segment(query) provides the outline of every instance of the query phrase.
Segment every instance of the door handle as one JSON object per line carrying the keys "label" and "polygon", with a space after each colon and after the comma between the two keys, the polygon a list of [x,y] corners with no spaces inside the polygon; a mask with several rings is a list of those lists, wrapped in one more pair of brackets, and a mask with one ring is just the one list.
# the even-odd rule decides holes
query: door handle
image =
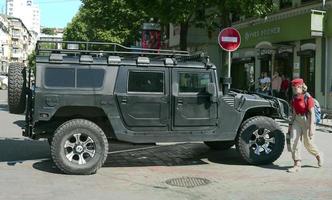
{"label": "door handle", "polygon": [[126,104],[127,102],[127,98],[125,97],[123,98],[122,98],[121,102],[122,104]]}
{"label": "door handle", "polygon": [[177,101],[178,105],[183,105],[183,99],[181,98],[180,97]]}

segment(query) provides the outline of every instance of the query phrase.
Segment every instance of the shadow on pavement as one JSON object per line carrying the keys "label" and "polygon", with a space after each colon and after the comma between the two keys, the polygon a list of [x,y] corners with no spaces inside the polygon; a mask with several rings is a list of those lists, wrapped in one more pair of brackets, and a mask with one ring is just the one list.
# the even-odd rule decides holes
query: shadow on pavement
{"label": "shadow on pavement", "polygon": [[33,168],[44,172],[55,174],[65,174],[57,168],[54,163],[51,159],[47,160],[42,160],[37,162],[33,164]]}
{"label": "shadow on pavement", "polygon": [[43,159],[51,157],[50,156],[49,146],[46,141],[36,141],[27,139],[17,138],[0,138],[0,163],[5,162],[9,165],[13,166],[17,163],[21,163],[28,160],[36,160]]}
{"label": "shadow on pavement", "polygon": [[[114,145],[103,167],[131,167],[154,166],[182,166],[199,165],[210,164],[202,160],[206,159],[211,162],[229,165],[247,165],[240,157],[235,148],[230,149],[226,151],[218,151],[210,150],[206,145],[197,143],[186,143],[184,144],[167,145],[161,146],[146,145],[142,148],[139,148],[139,145],[135,145],[137,149],[130,149],[133,145],[130,145],[125,149],[125,144],[118,146]],[[43,160],[33,164],[33,167],[38,170],[50,173],[61,173],[54,165],[52,161],[48,160]]]}
{"label": "shadow on pavement", "polygon": [[25,120],[18,120],[12,123],[16,125],[19,127],[22,128],[26,127],[25,126]]}
{"label": "shadow on pavement", "polygon": [[[247,163],[241,159],[240,155],[234,147],[225,151],[220,151],[210,150],[206,145],[199,143],[191,143],[168,145],[153,145],[149,144],[143,145],[135,145],[123,143],[111,144],[110,145],[110,152],[106,161],[103,167],[131,167],[154,166],[180,166],[201,165],[210,164],[204,161],[205,160],[215,163],[227,165],[247,165]],[[33,164],[33,168],[42,171],[50,173],[62,174],[50,159],[50,150],[47,141],[36,141],[28,139],[16,138],[0,138],[0,163],[5,162],[10,166],[14,166],[18,163],[21,163],[28,160],[39,160]],[[257,166],[260,167],[269,169],[286,170],[291,166],[284,167],[286,166],[271,165]],[[303,166],[306,167],[313,167],[311,166]]]}

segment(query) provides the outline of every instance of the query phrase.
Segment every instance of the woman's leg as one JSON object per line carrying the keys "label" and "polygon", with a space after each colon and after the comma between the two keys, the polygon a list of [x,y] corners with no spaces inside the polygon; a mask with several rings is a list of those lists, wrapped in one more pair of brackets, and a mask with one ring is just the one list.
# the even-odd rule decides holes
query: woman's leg
{"label": "woman's leg", "polygon": [[292,168],[288,169],[288,172],[296,172],[300,170],[301,168],[301,141],[302,131],[301,127],[295,120],[292,126],[291,135],[292,154],[292,157],[294,161],[294,165]]}
{"label": "woman's leg", "polygon": [[304,132],[303,136],[303,140],[305,148],[306,148],[309,153],[315,156],[318,162],[318,166],[321,167],[322,165],[322,158],[320,153],[317,147],[314,142],[314,140],[315,132],[310,140],[309,133],[309,129],[307,128]]}

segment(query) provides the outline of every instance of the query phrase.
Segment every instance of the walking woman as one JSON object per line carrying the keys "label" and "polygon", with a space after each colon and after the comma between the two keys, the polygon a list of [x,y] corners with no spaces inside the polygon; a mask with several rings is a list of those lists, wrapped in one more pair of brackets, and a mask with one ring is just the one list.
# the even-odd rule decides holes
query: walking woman
{"label": "walking woman", "polygon": [[292,147],[291,149],[292,153],[292,157],[294,161],[294,166],[287,171],[289,172],[297,172],[301,170],[301,141],[303,141],[305,147],[310,154],[314,155],[317,160],[318,167],[321,167],[323,163],[322,156],[314,143],[315,129],[315,122],[314,99],[307,92],[307,87],[303,81],[304,80],[299,78],[295,79],[291,82],[294,94],[293,101],[292,99],[293,116],[292,121],[289,126],[289,132],[291,135],[291,141]]}

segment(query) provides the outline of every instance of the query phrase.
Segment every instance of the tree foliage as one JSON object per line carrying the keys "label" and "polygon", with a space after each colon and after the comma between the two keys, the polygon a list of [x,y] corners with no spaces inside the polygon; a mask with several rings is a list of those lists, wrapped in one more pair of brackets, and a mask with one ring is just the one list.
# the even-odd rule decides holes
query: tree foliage
{"label": "tree foliage", "polygon": [[28,55],[28,67],[32,69],[33,74],[35,74],[36,68],[36,53],[34,50],[32,53]]}
{"label": "tree foliage", "polygon": [[65,30],[65,34],[64,35],[65,39],[70,40],[97,41],[114,42],[126,44],[133,43],[138,38],[138,34],[142,24],[145,20],[146,16],[143,11],[131,7],[126,0],[111,0],[107,1],[99,0],[82,0],[82,5],[78,13],[68,25]]}
{"label": "tree foliage", "polygon": [[215,31],[223,27],[229,26],[231,22],[230,16],[239,16],[243,15],[250,16],[263,16],[273,10],[273,0],[137,0],[133,1],[119,0],[82,0],[82,5],[78,13],[68,25],[65,30],[64,36],[66,40],[101,41],[114,42],[126,44],[131,44],[138,39],[138,35],[143,23],[152,19],[164,25],[171,23],[181,25],[180,40],[180,45],[181,49],[187,49],[187,35],[189,26],[197,26],[205,29],[209,32]]}
{"label": "tree foliage", "polygon": [[48,35],[56,35],[55,28],[42,28],[41,32]]}

